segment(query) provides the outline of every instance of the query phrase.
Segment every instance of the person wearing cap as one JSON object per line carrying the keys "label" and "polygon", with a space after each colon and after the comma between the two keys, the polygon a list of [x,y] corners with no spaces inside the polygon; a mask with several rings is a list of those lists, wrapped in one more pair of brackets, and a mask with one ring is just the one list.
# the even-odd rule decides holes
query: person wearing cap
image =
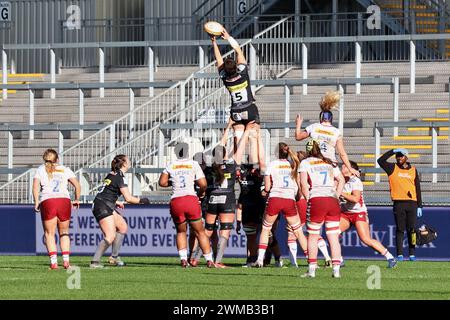
{"label": "person wearing cap", "polygon": [[[409,261],[416,261],[415,252],[415,242],[413,238],[414,230],[417,218],[422,216],[422,201],[420,185],[420,179],[416,168],[408,162],[408,150],[399,148],[388,151],[380,157],[377,161],[380,166],[387,174],[389,179],[390,191],[393,204],[393,209],[396,226],[396,242],[398,261],[403,261],[403,240],[405,231],[407,231],[409,250]],[[395,154],[396,159],[396,163],[391,163],[386,161]]]}

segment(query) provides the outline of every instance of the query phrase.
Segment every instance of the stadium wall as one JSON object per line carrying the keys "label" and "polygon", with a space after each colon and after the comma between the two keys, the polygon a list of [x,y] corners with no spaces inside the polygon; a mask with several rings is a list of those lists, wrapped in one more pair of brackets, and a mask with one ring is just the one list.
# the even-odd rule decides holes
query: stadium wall
{"label": "stadium wall", "polygon": [[[129,205],[123,213],[129,224],[129,232],[125,239],[122,249],[123,255],[162,256],[176,256],[175,228],[169,214],[168,206],[162,206],[154,205],[146,207]],[[2,205],[0,209],[0,255],[26,255],[47,254],[43,242],[43,232],[39,214],[35,214],[31,205]],[[424,211],[424,218],[420,220],[436,228],[438,233],[438,239],[432,243],[418,248],[416,252],[418,259],[450,261],[450,207],[426,207]],[[71,224],[72,253],[80,255],[90,255],[94,252],[98,242],[102,238],[101,233],[88,205],[84,205],[78,211],[73,212]],[[395,226],[391,207],[369,207],[370,226],[372,235],[395,253]],[[352,229],[344,234],[342,243],[344,258],[376,259],[384,259],[379,255],[374,254],[373,250],[367,248],[358,239],[356,231]],[[233,230],[226,256],[237,256],[241,257],[245,256],[246,238],[244,234],[239,235]],[[288,252],[284,218],[282,218],[277,233],[283,256],[287,256]],[[405,254],[407,252],[405,241]]]}

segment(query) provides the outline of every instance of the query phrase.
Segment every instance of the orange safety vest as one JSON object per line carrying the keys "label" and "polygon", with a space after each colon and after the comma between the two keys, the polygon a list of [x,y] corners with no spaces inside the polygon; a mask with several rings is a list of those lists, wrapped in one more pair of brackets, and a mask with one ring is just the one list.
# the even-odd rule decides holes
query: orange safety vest
{"label": "orange safety vest", "polygon": [[406,200],[417,201],[417,194],[415,185],[416,171],[415,167],[412,166],[408,169],[402,169],[396,164],[393,173],[389,177],[390,188],[391,196],[392,200]]}

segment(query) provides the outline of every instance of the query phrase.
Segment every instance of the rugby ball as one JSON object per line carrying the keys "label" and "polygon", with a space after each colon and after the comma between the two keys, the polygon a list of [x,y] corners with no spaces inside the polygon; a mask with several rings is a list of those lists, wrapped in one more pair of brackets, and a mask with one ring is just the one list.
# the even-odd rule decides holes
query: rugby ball
{"label": "rugby ball", "polygon": [[211,35],[220,36],[222,33],[224,28],[223,27],[220,23],[213,21],[209,21],[204,24],[204,29],[207,33]]}

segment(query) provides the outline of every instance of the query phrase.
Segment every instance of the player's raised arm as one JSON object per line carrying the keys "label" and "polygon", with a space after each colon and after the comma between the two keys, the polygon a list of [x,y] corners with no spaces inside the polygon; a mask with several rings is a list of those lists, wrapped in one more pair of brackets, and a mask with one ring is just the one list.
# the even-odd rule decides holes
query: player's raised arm
{"label": "player's raised arm", "polygon": [[220,50],[217,43],[216,36],[212,35],[211,34],[211,38],[210,38],[212,42],[214,55],[215,56],[217,68],[220,70],[222,68],[223,64],[223,58],[222,58]]}
{"label": "player's raised arm", "polygon": [[228,41],[231,47],[233,48],[237,55],[236,63],[239,64],[247,64],[246,59],[237,41],[230,35],[229,34],[225,28],[224,28],[222,33],[222,37],[223,39]]}

